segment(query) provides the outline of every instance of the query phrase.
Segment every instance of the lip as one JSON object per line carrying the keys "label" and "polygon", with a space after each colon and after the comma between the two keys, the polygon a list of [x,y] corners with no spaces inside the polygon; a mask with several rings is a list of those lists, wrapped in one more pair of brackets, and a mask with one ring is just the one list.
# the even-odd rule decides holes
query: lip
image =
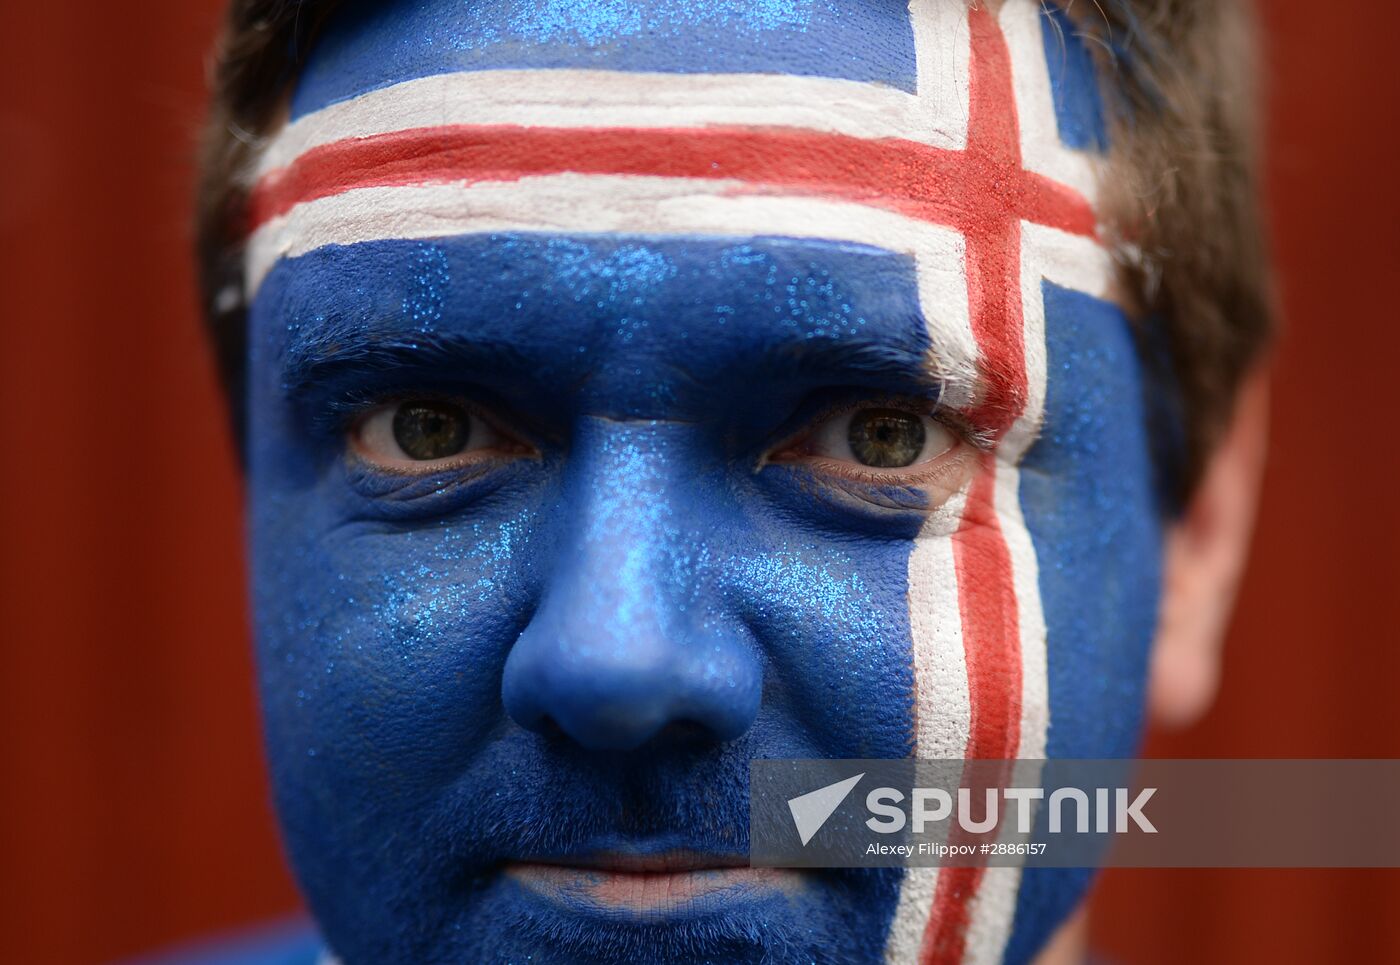
{"label": "lip", "polygon": [[661,916],[691,914],[715,907],[779,892],[791,892],[802,885],[802,873],[786,869],[752,868],[743,856],[680,851],[651,854],[601,852],[585,855],[511,861],[504,866],[505,874],[535,894],[578,910]]}

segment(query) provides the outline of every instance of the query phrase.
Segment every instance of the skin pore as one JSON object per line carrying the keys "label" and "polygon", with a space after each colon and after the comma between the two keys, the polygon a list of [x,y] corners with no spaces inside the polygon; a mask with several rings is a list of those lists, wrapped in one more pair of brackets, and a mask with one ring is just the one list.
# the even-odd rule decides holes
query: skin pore
{"label": "skin pore", "polygon": [[1106,136],[1094,65],[1062,12],[1025,0],[970,9],[959,0],[900,3],[432,2],[350,3],[328,24],[256,169],[248,252],[250,533],[262,698],[280,819],[299,879],[331,948],[347,961],[895,961],[1030,960],[1080,902],[1087,873],[1004,869],[760,872],[747,866],[747,762],[762,757],[1112,757],[1132,754],[1140,727],[1168,523],[1147,433],[1150,395],[1095,224],[1096,174]]}

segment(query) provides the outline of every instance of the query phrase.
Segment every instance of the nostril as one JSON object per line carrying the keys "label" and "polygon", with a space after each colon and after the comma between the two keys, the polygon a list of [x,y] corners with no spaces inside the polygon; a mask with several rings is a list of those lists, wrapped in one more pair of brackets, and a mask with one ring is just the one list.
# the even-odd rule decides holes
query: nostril
{"label": "nostril", "polygon": [[699,721],[688,719],[680,719],[667,724],[650,739],[651,743],[663,744],[675,747],[691,747],[716,744],[722,741],[712,728]]}
{"label": "nostril", "polygon": [[537,718],[528,728],[549,742],[560,742],[568,740],[568,735],[560,724],[551,715],[545,714]]}

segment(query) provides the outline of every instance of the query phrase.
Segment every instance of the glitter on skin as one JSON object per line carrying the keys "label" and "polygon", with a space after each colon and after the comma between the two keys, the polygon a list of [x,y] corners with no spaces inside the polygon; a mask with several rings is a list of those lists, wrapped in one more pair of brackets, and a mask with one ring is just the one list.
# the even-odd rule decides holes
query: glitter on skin
{"label": "glitter on skin", "polygon": [[754,34],[781,28],[804,28],[810,19],[815,0],[703,0],[657,6],[640,5],[630,0],[610,0],[582,5],[573,0],[534,0],[523,4],[510,18],[511,29],[523,39],[539,43],[570,41],[592,46],[621,40],[638,34],[687,27],[719,27],[743,33]]}
{"label": "glitter on skin", "polygon": [[403,314],[413,321],[420,323],[421,329],[426,332],[430,330],[430,323],[441,319],[444,299],[444,288],[452,281],[446,259],[440,249],[430,243],[419,246],[413,287],[403,301]]}

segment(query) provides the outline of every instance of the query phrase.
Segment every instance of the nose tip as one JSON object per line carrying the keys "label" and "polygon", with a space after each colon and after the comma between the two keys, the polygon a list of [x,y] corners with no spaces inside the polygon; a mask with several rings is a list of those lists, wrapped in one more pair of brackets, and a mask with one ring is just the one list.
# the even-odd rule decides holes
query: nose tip
{"label": "nose tip", "polygon": [[558,545],[540,603],[506,659],[501,695],[506,712],[521,726],[539,732],[560,732],[584,749],[631,751],[670,727],[717,741],[735,740],[747,731],[758,714],[762,675],[757,646],[744,622],[731,611],[707,547],[723,544],[722,534],[731,522],[721,503],[695,483],[696,454],[707,444],[687,422],[588,417],[578,424],[559,496]]}
{"label": "nose tip", "polygon": [[506,712],[522,727],[545,734],[556,728],[577,744],[589,750],[631,750],[641,746],[672,724],[687,724],[718,743],[742,737],[757,716],[761,689],[761,671],[748,643],[738,635],[659,639],[655,636],[582,642],[560,621],[543,614],[522,633],[507,659],[501,691]]}

